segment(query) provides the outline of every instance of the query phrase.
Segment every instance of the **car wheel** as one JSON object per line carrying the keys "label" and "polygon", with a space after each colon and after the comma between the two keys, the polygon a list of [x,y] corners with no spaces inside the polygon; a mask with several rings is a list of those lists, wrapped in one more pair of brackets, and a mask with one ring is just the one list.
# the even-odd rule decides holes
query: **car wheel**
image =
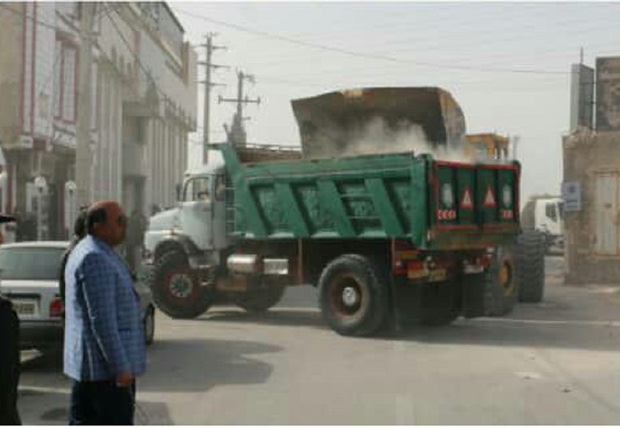
{"label": "car wheel", "polygon": [[152,344],[154,340],[155,328],[155,310],[153,306],[149,306],[145,314],[144,318],[143,323],[145,342],[148,345]]}

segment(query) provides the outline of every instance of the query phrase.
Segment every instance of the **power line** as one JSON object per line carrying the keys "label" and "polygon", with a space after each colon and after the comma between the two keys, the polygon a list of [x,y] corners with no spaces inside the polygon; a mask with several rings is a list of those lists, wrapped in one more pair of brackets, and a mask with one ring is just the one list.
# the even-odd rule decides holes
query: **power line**
{"label": "power line", "polygon": [[211,18],[201,15],[176,8],[177,12],[202,20],[214,23],[241,31],[294,44],[311,48],[338,53],[351,56],[397,63],[415,65],[434,68],[475,71],[493,73],[541,74],[562,75],[570,74],[569,72],[532,69],[498,68],[457,65],[435,63],[422,61],[406,60],[396,58],[385,55],[359,52],[326,45],[299,40],[285,36],[260,30],[253,29],[243,26]]}

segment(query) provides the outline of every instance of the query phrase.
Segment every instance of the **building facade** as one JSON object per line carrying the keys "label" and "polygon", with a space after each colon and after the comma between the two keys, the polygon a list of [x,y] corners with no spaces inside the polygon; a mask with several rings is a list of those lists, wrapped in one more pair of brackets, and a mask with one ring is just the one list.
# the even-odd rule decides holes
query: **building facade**
{"label": "building facade", "polygon": [[620,58],[598,58],[596,68],[596,80],[593,79],[594,69],[581,65],[573,68],[573,82],[578,81],[573,92],[571,109],[574,113],[571,122],[574,127],[573,131],[563,138],[563,158],[564,162],[563,193],[565,204],[566,282],[576,284],[600,283],[620,285]]}
{"label": "building facade", "polygon": [[[111,199],[120,201],[128,212],[138,209],[148,215],[153,205],[164,207],[173,204],[187,164],[188,133],[196,130],[197,89],[196,84],[197,58],[191,46],[184,39],[184,30],[165,3],[139,3],[98,3],[95,11],[91,75],[91,148],[92,152],[90,194],[92,200]],[[75,215],[75,162],[78,101],[81,5],[77,2],[57,3],[4,3],[0,9],[0,24],[4,30],[0,42],[0,89],[4,100],[0,108],[0,141],[4,158],[0,180],[2,187],[2,212],[17,212],[20,218],[36,219],[39,239],[65,238]]]}

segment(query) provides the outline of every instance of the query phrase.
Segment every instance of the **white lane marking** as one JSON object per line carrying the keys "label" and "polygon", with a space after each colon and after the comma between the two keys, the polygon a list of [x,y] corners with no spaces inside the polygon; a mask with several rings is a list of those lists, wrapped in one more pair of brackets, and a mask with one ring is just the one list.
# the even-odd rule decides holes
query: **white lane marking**
{"label": "white lane marking", "polygon": [[530,380],[534,379],[535,380],[542,379],[543,377],[540,373],[534,372],[516,372],[515,375],[521,378],[526,380]]}
{"label": "white lane marking", "polygon": [[484,322],[503,323],[526,324],[560,325],[587,326],[616,327],[614,328],[620,327],[620,321],[599,321],[577,320],[540,320],[524,319],[502,318],[479,318],[468,321],[471,322]]}
{"label": "white lane marking", "polygon": [[33,386],[23,385],[19,385],[18,390],[22,392],[26,392],[49,393],[55,393],[70,394],[70,388],[48,387]]}

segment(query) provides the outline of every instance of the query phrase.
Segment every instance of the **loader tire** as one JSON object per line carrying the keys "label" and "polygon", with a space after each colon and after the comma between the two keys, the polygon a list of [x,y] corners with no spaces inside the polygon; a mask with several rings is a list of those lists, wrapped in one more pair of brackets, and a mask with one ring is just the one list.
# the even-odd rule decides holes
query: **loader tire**
{"label": "loader tire", "polygon": [[540,302],[544,296],[545,274],[545,253],[546,245],[544,233],[534,230],[525,230],[518,238],[517,252],[518,256],[518,269],[517,274],[520,282],[519,297],[519,302],[535,303]]}
{"label": "loader tire", "polygon": [[491,259],[491,265],[486,273],[485,308],[485,315],[490,316],[501,316],[509,314],[514,308],[517,302],[519,294],[519,289],[521,285],[520,278],[518,274],[519,264],[514,246],[503,246],[495,249]]}
{"label": "loader tire", "polygon": [[255,313],[260,313],[266,311],[277,304],[281,299],[285,291],[286,286],[278,284],[276,285],[266,285],[262,288],[250,290],[235,299],[235,304],[248,312]]}
{"label": "loader tire", "polygon": [[212,303],[214,298],[212,290],[201,285],[197,276],[191,269],[184,253],[173,251],[162,255],[156,262],[152,276],[151,288],[156,305],[165,313],[173,318],[186,319],[196,318],[208,310]]}
{"label": "loader tire", "polygon": [[329,263],[324,269],[318,281],[319,295],[319,305],[326,323],[335,331],[344,336],[369,336],[377,332],[383,325],[387,317],[389,309],[388,285],[385,272],[380,266],[364,256],[352,254],[346,254],[338,257]]}

